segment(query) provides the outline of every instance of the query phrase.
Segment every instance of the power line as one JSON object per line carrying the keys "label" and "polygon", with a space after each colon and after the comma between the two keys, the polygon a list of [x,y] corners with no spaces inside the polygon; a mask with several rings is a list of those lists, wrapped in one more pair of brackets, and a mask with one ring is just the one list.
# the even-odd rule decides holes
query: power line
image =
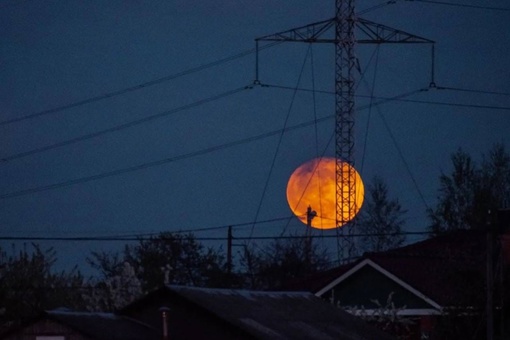
{"label": "power line", "polygon": [[363,172],[365,160],[367,146],[368,140],[368,136],[372,109],[372,105],[371,105],[374,99],[375,86],[378,67],[379,56],[380,46],[377,46],[376,53],[376,58],[374,66],[374,71],[370,96],[369,110],[368,113],[367,121],[365,129],[365,136],[363,146],[363,150],[361,164],[360,171]]}
{"label": "power line", "polygon": [[[19,117],[6,120],[0,122],[0,126],[19,122],[59,112],[69,109],[78,107],[95,102],[132,92],[169,81],[197,72],[205,70],[246,56],[254,53],[256,49],[252,48],[230,56],[192,68],[170,75],[122,89],[110,92],[68,104]],[[273,42],[266,45],[259,47],[259,51],[272,47],[280,43],[281,42]]]}
{"label": "power line", "polygon": [[[264,198],[268,188],[270,179],[272,174],[283,138],[290,116],[296,96],[298,90],[294,90],[292,94],[291,102],[290,102],[284,122],[283,127],[279,136],[278,142],[274,153],[269,171],[263,189],[261,197],[256,212],[254,220],[256,221],[260,212]],[[309,55],[311,50],[311,46],[310,44],[302,64],[295,88],[298,88],[300,83],[305,66]],[[254,231],[254,225],[253,225],[250,232],[250,236],[252,236]],[[317,118],[314,121],[315,125],[317,122]]]}
{"label": "power line", "polygon": [[[312,182],[313,176],[317,171],[318,173],[318,169],[320,162],[325,155],[325,154],[331,143],[334,140],[335,134],[334,130],[323,150],[322,154],[319,156],[318,154],[319,161],[315,166],[312,173],[307,182],[295,207],[296,208],[299,206],[311,182]],[[291,219],[289,218],[280,235],[283,236],[285,233],[290,224]],[[319,187],[319,195],[321,194],[320,189]],[[322,212],[322,208],[318,211]],[[320,184],[320,179],[319,182]]]}
{"label": "power line", "polygon": [[[59,188],[65,187],[120,175],[149,168],[198,156],[244,144],[273,136],[281,134],[284,131],[289,131],[301,128],[315,124],[315,121],[311,121],[296,125],[286,129],[279,129],[251,137],[219,145],[196,151],[171,157],[156,161],[143,163],[138,165],[102,173],[90,176],[82,177],[49,185],[22,190],[0,195],[0,199],[6,199]],[[332,118],[332,116],[328,116],[318,120],[320,121],[324,121]]]}
{"label": "power line", "polygon": [[[246,86],[211,97],[167,111],[106,129],[60,142],[23,152],[0,158],[0,162],[6,162],[40,153],[61,147],[73,144],[138,125],[198,106],[232,95],[243,90],[252,88],[251,84]],[[480,105],[419,100],[408,100],[396,97],[378,97],[367,95],[355,95],[356,97],[383,100],[398,101],[433,105],[485,109],[510,111],[510,107],[487,105]],[[315,90],[303,88],[295,88],[287,86],[271,84],[261,84],[262,87],[272,88],[329,94],[334,94],[334,92],[325,90]],[[450,87],[437,87],[438,90],[446,90],[467,92],[484,94],[501,95],[510,96],[510,93],[465,89]],[[429,89],[422,89],[423,92]]]}
{"label": "power line", "polygon": [[136,120],[125,123],[102,130],[63,141],[49,145],[18,153],[0,158],[0,162],[7,162],[44,152],[54,149],[70,145],[90,139],[125,129],[142,124],[176,113],[214,101],[235,94],[244,90],[252,88],[251,84],[246,86],[242,87],[200,100],[194,102],[177,108],[162,112]]}
{"label": "power line", "polygon": [[228,226],[237,227],[248,227],[255,223],[256,224],[262,224],[266,223],[277,222],[287,220],[290,218],[288,217],[280,217],[276,218],[264,220],[252,222],[247,222],[235,224],[231,224]]}
{"label": "power line", "polygon": [[333,95],[336,93],[334,91],[324,90],[313,89],[303,88],[298,87],[298,88],[293,87],[289,86],[275,84],[261,83],[260,85],[261,87],[281,89],[288,90],[296,90],[300,92],[305,92],[326,94]]}
{"label": "power line", "polygon": [[[432,89],[439,90],[446,90],[464,92],[483,94],[510,96],[510,93],[506,92],[501,92],[485,90],[478,90],[465,88],[453,87],[441,86],[437,86]],[[303,88],[298,88],[297,91],[308,92],[314,92],[318,93],[334,95],[334,91]],[[269,87],[281,89],[292,90],[295,88],[289,86],[274,84],[261,84],[262,87]],[[358,97],[371,98],[371,96],[363,95],[355,95]],[[381,97],[373,97],[376,99],[384,99]],[[424,92],[430,89],[423,89]]]}
{"label": "power line", "polygon": [[[229,227],[238,228],[245,227],[249,227],[254,224],[262,224],[276,222],[284,221],[290,219],[287,217],[279,217],[277,218],[269,219],[265,220],[261,220],[253,222],[244,222],[235,224],[231,224],[213,227],[207,227],[174,231],[170,233],[190,233],[206,231],[221,230],[228,229]],[[156,232],[154,233],[147,233],[131,235],[122,235],[125,236],[136,236],[140,235],[147,236],[152,236],[161,234],[161,232]],[[290,218],[294,216],[293,214]]]}
{"label": "power line", "polygon": [[375,5],[371,7],[367,8],[356,13],[358,16],[368,13],[372,11],[386,6],[391,4],[395,4],[396,2],[395,0],[391,0],[389,1],[385,1],[385,2],[378,5]]}
{"label": "power line", "polygon": [[391,129],[384,116],[380,110],[379,106],[376,106],[376,110],[384,125],[389,134],[392,141],[397,151],[397,152],[403,163],[420,198],[424,204],[425,207],[428,211],[429,207],[421,190],[415,178],[407,161],[404,156],[402,151],[397,142],[396,138]]}
{"label": "power line", "polygon": [[0,9],[22,5],[26,3],[35,0],[18,0],[18,1],[10,3],[0,5]]}
{"label": "power line", "polygon": [[[6,199],[61,188],[120,175],[149,168],[194,157],[252,142],[281,134],[290,131],[299,129],[332,119],[334,115],[327,116],[302,123],[282,129],[275,130],[247,138],[219,145],[196,151],[171,157],[156,161],[143,163],[135,166],[120,169],[89,176],[77,178],[53,184],[26,189],[0,195],[0,199]],[[372,104],[372,106],[386,103],[399,98],[403,98],[412,95],[422,90],[416,90],[393,97],[387,98]],[[367,108],[367,107],[358,108],[361,110]]]}
{"label": "power line", "polygon": [[213,96],[190,103],[177,108],[162,112],[139,119],[125,123],[102,130],[91,133],[53,144],[37,148],[23,152],[0,158],[0,162],[6,162],[40,153],[65,146],[71,145],[80,142],[129,128],[171,115],[183,111],[233,95],[248,89],[252,89],[252,85],[247,85],[236,89],[227,91]]}
{"label": "power line", "polygon": [[[403,99],[396,99],[395,101],[407,102],[421,104],[436,105],[440,106],[459,107],[468,108],[485,109],[505,111],[509,111],[510,107],[504,106],[482,105],[467,104],[459,103],[446,102],[430,101],[419,100]],[[370,97],[368,96],[359,96],[362,97]]]}
{"label": "power line", "polygon": [[510,12],[510,8],[496,7],[485,6],[456,3],[442,1],[426,0],[407,0],[405,1],[414,2],[419,2],[433,4],[452,6],[457,7],[472,8],[477,9],[492,10]]}
{"label": "power line", "polygon": [[[164,231],[158,231],[160,232],[146,233],[137,233],[106,235],[100,235],[91,237],[89,236],[82,237],[78,236],[58,236],[52,237],[56,240],[72,240],[77,239],[78,241],[83,240],[117,240],[115,241],[125,240],[129,241],[142,239],[145,240],[150,239],[153,237],[168,233]],[[294,214],[290,217],[281,217],[251,222],[234,223],[220,226],[210,227],[195,228],[167,232],[172,234],[193,234],[197,232],[211,231],[228,229],[230,227],[236,228],[249,227],[255,224],[264,224],[285,221],[294,217]],[[16,240],[16,236],[11,237],[7,236],[12,240]],[[31,239],[33,238],[29,236],[27,240]],[[19,236],[19,238],[23,238],[23,236]],[[2,240],[1,236],[0,240]]]}
{"label": "power line", "polygon": [[[384,97],[365,95],[355,95],[355,97],[362,98],[371,98],[381,100],[385,100],[407,102],[413,103],[433,105],[444,106],[461,107],[482,109],[501,110],[506,111],[510,110],[510,107],[506,106],[482,105],[468,104],[449,102],[434,101],[418,100],[406,99],[394,97]],[[436,88],[440,90],[444,89],[484,94],[505,95],[510,95],[509,93],[486,91],[453,88],[441,87]],[[283,89],[288,90],[294,89],[288,86],[272,84],[262,84],[262,87]],[[333,96],[334,92],[333,91],[321,90],[316,90],[317,93],[332,94]],[[298,88],[297,91],[312,92],[311,89],[302,88]],[[429,91],[428,87],[420,90],[420,92],[424,92]]]}
{"label": "power line", "polygon": [[[310,45],[311,51],[310,66],[311,64],[311,74],[312,90],[313,112],[314,120],[317,120],[317,105],[315,87],[315,72],[313,50],[312,45]],[[315,152],[317,159],[321,155],[319,151],[319,138],[318,125],[316,124],[314,125],[315,141]],[[318,180],[319,203],[319,211],[322,211],[323,204],[322,203],[323,199],[322,198],[322,189],[320,180],[321,176],[320,172],[318,172],[319,182]],[[286,224],[285,228],[287,228],[290,223],[290,219]],[[306,189],[304,189],[302,195],[304,195]],[[300,203],[302,196],[299,201]],[[307,185],[308,187],[308,182]],[[322,219],[321,222],[322,224]]]}
{"label": "power line", "polygon": [[[142,236],[133,236],[121,237],[115,236],[111,237],[99,236],[73,237],[55,237],[33,236],[1,236],[0,240],[5,241],[67,241],[78,242],[99,241],[104,242],[117,241],[157,241],[159,240],[152,237]],[[296,239],[319,238],[336,238],[338,235],[294,235],[290,236],[274,235],[272,236],[249,236],[233,237],[234,240],[243,240],[247,241],[254,240]],[[408,235],[430,235],[434,233],[431,231],[408,232],[392,233],[363,233],[344,235],[344,237],[363,237],[372,236],[376,237],[381,236]],[[229,237],[194,237],[195,240],[200,241],[226,241]],[[166,240],[162,239],[160,240],[163,242]]]}
{"label": "power line", "polygon": [[497,95],[510,96],[510,93],[505,92],[501,92],[482,90],[476,90],[463,88],[451,87],[437,86],[436,88],[439,90],[447,90],[472,93],[486,94]]}

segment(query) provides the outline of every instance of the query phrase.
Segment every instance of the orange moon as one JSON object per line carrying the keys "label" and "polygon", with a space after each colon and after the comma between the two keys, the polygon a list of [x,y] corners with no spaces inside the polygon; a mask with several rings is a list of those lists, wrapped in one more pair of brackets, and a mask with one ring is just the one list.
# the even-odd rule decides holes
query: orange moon
{"label": "orange moon", "polygon": [[[313,218],[311,223],[312,227],[319,229],[332,229],[343,225],[336,225],[336,158],[324,157],[310,160],[297,168],[292,174],[288,181],[286,193],[289,206],[292,211],[303,223],[307,224],[307,210],[309,206],[316,212],[316,216]],[[358,172],[354,169],[355,174],[356,206],[355,212],[346,217],[347,222],[351,220],[356,216],[363,203],[364,197],[364,186],[361,178]],[[347,162],[342,162],[342,166],[345,172],[351,167]],[[344,189],[347,190],[347,184]]]}

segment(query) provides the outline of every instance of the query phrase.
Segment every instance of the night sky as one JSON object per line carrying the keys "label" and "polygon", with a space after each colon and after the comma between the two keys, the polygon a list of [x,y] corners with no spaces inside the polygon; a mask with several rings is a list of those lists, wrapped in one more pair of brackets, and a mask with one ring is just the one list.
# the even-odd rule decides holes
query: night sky
{"label": "night sky", "polygon": [[[298,220],[280,220],[292,216],[285,197],[286,182],[295,168],[318,155],[334,156],[334,146],[330,142],[334,129],[334,46],[285,43],[260,51],[260,83],[271,86],[247,88],[255,79],[255,53],[238,56],[255,47],[254,38],[334,17],[334,0],[231,0],[101,1],[1,0],[0,5],[0,159],[0,236],[88,237],[117,236],[219,227],[195,233],[199,237],[225,237],[227,225],[234,225],[234,236],[266,236],[305,231]],[[510,149],[510,12],[507,0],[492,0],[488,9],[486,1],[458,1],[463,7],[424,1],[358,1],[357,10],[367,19],[436,41],[435,83],[448,89],[429,88],[431,63],[430,45],[360,45],[355,48],[362,75],[357,74],[356,167],[367,184],[376,174],[386,180],[392,197],[397,197],[407,211],[407,231],[427,230],[426,208],[436,204],[439,174],[450,171],[450,155],[460,147],[478,160],[495,143],[504,143]],[[81,264],[91,250],[117,249],[124,242],[39,242],[54,246],[66,264]],[[369,107],[371,93],[375,101],[424,89],[399,101]],[[53,109],[112,93],[116,95],[60,110]],[[316,116],[321,122],[290,130],[282,135],[277,131],[313,121]],[[316,91],[294,91],[294,87]],[[6,248],[11,240],[0,243]],[[224,241],[208,242],[216,246]],[[274,222],[250,224],[270,220]]]}

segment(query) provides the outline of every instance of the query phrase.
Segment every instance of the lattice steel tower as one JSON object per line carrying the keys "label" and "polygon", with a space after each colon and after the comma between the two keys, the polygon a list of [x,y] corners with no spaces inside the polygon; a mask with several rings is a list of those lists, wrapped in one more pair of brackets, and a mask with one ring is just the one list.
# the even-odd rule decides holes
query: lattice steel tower
{"label": "lattice steel tower", "polygon": [[[354,216],[357,210],[356,203],[356,186],[354,164],[355,159],[354,155],[355,95],[355,81],[354,74],[357,62],[354,52],[356,43],[367,44],[400,43],[427,43],[432,45],[432,61],[434,60],[434,41],[356,17],[354,10],[354,0],[335,0],[335,17],[331,19],[322,21],[255,39],[257,49],[256,84],[260,84],[258,68],[258,50],[260,41],[279,41],[317,43],[331,43],[335,45],[335,142],[336,170],[336,224],[345,226],[337,229],[337,243],[339,251],[339,258],[348,259],[353,257],[356,253],[354,238],[350,236],[355,232],[355,226],[349,220],[348,216]],[[431,81],[430,85],[434,85],[434,63],[432,62]],[[355,38],[355,28],[359,31],[360,38]],[[342,162],[347,162],[352,167],[342,167]],[[334,29],[334,36],[330,33]]]}
{"label": "lattice steel tower", "polygon": [[[353,233],[354,225],[347,225],[350,217],[355,216],[358,210],[356,200],[356,179],[354,167],[354,115],[355,111],[354,102],[354,78],[353,74],[356,60],[354,53],[355,38],[354,33],[355,22],[354,17],[354,0],[336,0],[335,29],[335,142],[336,170],[336,224],[344,226],[340,231],[337,227],[337,245],[339,257],[350,258],[355,254],[355,241],[348,235]],[[352,167],[343,167],[342,162],[349,162]]]}

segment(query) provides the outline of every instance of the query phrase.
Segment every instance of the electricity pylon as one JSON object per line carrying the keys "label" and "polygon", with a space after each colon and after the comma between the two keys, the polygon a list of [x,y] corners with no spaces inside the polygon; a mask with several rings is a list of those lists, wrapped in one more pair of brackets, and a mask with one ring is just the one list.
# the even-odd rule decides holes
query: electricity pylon
{"label": "electricity pylon", "polygon": [[[434,57],[434,41],[396,29],[356,17],[354,10],[354,0],[335,0],[336,10],[333,18],[261,37],[256,39],[257,59],[255,84],[260,84],[258,66],[258,50],[260,41],[300,42],[311,43],[330,43],[335,45],[335,137],[336,175],[336,224],[343,227],[337,229],[337,244],[339,252],[339,259],[349,259],[356,255],[355,243],[352,236],[355,228],[350,220],[358,210],[356,206],[356,186],[354,164],[354,141],[355,107],[354,99],[355,85],[354,71],[356,70],[357,61],[354,52],[356,43],[366,44],[405,43],[427,43],[432,45],[432,61]],[[434,62],[432,62],[431,85],[434,85]],[[352,167],[342,167],[342,162],[348,162]],[[356,27],[360,37],[355,39],[355,31]]]}

